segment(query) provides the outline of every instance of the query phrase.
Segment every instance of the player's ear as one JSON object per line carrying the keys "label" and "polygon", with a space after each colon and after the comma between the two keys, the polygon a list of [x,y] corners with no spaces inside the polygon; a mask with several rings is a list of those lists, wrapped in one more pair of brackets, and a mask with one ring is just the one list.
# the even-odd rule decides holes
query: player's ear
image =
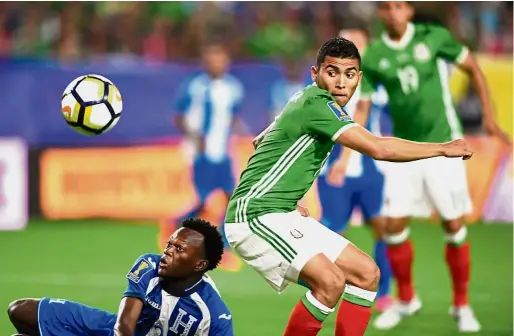
{"label": "player's ear", "polygon": [[317,80],[318,73],[318,69],[314,66],[312,66],[311,69],[311,78],[313,82],[316,82]]}
{"label": "player's ear", "polygon": [[204,272],[206,268],[207,268],[209,264],[207,260],[199,260],[196,265],[195,270],[195,271],[200,272]]}

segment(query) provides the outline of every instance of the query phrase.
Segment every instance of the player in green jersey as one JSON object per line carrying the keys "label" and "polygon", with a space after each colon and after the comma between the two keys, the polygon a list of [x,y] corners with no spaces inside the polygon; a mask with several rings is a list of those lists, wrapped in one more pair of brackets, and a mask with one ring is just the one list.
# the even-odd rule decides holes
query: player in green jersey
{"label": "player in green jersey", "polygon": [[[489,134],[496,135],[508,141],[507,137],[495,123],[489,98],[483,76],[476,62],[466,47],[461,44],[443,27],[426,24],[414,24],[410,22],[413,15],[413,8],[409,2],[380,2],[379,13],[386,29],[382,36],[367,48],[362,61],[363,76],[361,88],[362,93],[354,117],[356,122],[364,125],[370,110],[370,97],[379,82],[385,87],[389,98],[388,102],[392,120],[394,136],[408,140],[436,143],[462,138],[461,127],[450,95],[447,62],[456,64],[470,75],[481,100],[484,113],[484,124]],[[411,274],[413,255],[407,224],[410,216],[429,216],[434,206],[442,220],[447,239],[446,258],[452,279],[454,293],[451,314],[457,319],[459,331],[475,332],[480,330],[480,325],[468,304],[468,292],[470,256],[463,217],[472,207],[468,189],[464,161],[457,159],[440,157],[404,164],[393,163],[386,166],[386,203],[384,211],[388,218],[385,239],[388,244],[388,253],[392,269],[397,281],[399,302],[375,320],[375,327],[388,330],[398,324],[403,317],[414,313],[421,308],[421,302],[414,291]]]}
{"label": "player in green jersey", "polygon": [[295,94],[262,138],[249,161],[229,202],[225,220],[225,234],[230,244],[243,260],[265,278],[274,289],[280,292],[291,282],[305,285],[309,290],[293,310],[285,332],[286,336],[316,335],[321,328],[322,322],[333,310],[342,295],[343,297],[336,319],[336,335],[357,336],[363,335],[367,327],[380,275],[378,268],[372,259],[344,238],[297,209],[297,203],[310,188],[336,142],[379,160],[401,162],[439,156],[469,158],[473,154],[465,140],[459,140],[442,144],[413,142],[395,138],[377,137],[353,122],[342,108],[354,93],[361,79],[359,52],[353,43],[343,38],[332,38],[321,47],[311,73],[314,84]]}

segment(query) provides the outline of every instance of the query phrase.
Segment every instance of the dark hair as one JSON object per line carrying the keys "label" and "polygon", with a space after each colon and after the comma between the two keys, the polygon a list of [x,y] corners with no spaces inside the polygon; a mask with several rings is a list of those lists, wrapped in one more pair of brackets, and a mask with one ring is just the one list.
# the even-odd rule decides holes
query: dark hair
{"label": "dark hair", "polygon": [[324,61],[327,56],[340,58],[344,58],[357,59],[360,65],[361,61],[361,58],[358,50],[354,43],[344,38],[340,37],[335,37],[326,41],[320,48],[317,54],[316,67],[319,68]]}
{"label": "dark hair", "polygon": [[203,235],[204,239],[205,252],[205,256],[208,262],[208,266],[205,271],[207,272],[216,268],[220,262],[224,251],[224,245],[222,237],[220,233],[217,228],[209,222],[199,218],[188,218],[182,222],[182,227],[184,227],[198,232]]}

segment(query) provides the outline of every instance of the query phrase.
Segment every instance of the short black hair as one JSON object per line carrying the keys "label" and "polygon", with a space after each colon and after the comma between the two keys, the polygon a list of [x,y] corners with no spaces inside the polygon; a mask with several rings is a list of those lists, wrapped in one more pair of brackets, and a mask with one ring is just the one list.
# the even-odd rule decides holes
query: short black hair
{"label": "short black hair", "polygon": [[213,225],[209,222],[199,218],[187,218],[182,223],[182,227],[184,227],[195,231],[203,235],[204,239],[205,252],[205,256],[208,262],[208,266],[205,271],[206,272],[212,270],[216,268],[220,262],[224,251],[224,245],[222,237],[216,226]]}
{"label": "short black hair", "polygon": [[320,48],[317,54],[316,67],[319,69],[320,66],[324,61],[327,56],[332,57],[342,58],[357,59],[360,66],[361,58],[358,50],[354,43],[344,38],[340,37],[333,37],[325,42]]}

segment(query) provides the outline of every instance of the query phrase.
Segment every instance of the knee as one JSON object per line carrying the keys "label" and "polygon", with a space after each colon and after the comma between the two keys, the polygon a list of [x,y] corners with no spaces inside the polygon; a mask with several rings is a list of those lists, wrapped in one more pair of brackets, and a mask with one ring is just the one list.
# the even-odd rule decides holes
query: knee
{"label": "knee", "polygon": [[315,292],[318,299],[323,302],[330,307],[334,307],[343,293],[345,288],[346,279],[343,272],[339,270],[334,271],[336,272],[332,272],[323,277],[317,286],[313,288],[313,292]]}
{"label": "knee", "polygon": [[378,267],[374,261],[370,257],[367,262],[362,264],[362,265],[358,279],[358,283],[354,283],[353,285],[366,290],[373,291],[377,290],[380,278],[380,271]]}
{"label": "knee", "polygon": [[21,320],[21,318],[23,314],[23,309],[26,304],[27,300],[23,299],[19,299],[21,300],[16,300],[12,302],[9,304],[7,312],[9,317],[13,322]]}
{"label": "knee", "polygon": [[455,234],[461,230],[463,226],[463,220],[460,219],[448,220],[443,221],[443,227],[447,234]]}
{"label": "knee", "polygon": [[408,222],[408,218],[388,218],[386,222],[385,228],[385,232],[388,234],[398,234],[402,232],[406,229]]}

